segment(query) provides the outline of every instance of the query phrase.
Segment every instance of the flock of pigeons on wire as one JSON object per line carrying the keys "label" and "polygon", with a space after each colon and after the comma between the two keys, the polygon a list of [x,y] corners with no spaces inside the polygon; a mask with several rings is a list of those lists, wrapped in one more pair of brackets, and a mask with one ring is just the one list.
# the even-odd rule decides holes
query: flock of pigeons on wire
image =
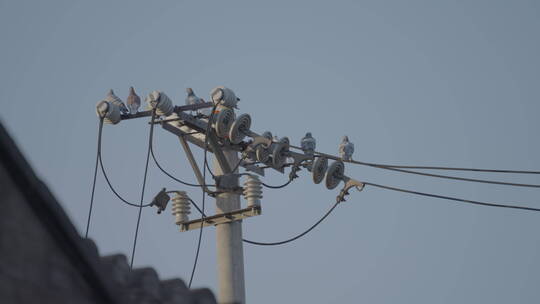
{"label": "flock of pigeons on wire", "polygon": [[[104,101],[111,102],[119,107],[121,114],[136,114],[141,106],[141,98],[136,93],[132,85],[129,89],[129,93],[126,99],[126,104],[116,95],[112,89],[109,90]],[[354,143],[350,142],[348,136],[344,136],[339,146],[339,154],[342,160],[351,162],[354,151]],[[312,136],[311,132],[307,132],[305,136],[301,140],[301,149],[308,154],[313,154],[316,148],[316,139]],[[192,88],[186,88],[187,96],[184,103],[187,105],[192,105],[205,103],[204,99],[197,96]],[[206,116],[210,115],[211,108],[204,108],[197,111],[198,113]]]}

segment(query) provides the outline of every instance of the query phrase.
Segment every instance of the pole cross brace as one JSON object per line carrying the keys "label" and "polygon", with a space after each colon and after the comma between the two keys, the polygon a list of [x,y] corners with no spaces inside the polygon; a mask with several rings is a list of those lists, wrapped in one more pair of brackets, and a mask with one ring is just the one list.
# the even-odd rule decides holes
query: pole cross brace
{"label": "pole cross brace", "polygon": [[214,215],[203,218],[198,219],[179,224],[180,228],[180,232],[183,232],[196,229],[201,229],[201,223],[203,227],[211,226],[215,226],[220,224],[243,220],[245,218],[261,215],[262,211],[261,206],[253,206],[246,208],[224,213]]}

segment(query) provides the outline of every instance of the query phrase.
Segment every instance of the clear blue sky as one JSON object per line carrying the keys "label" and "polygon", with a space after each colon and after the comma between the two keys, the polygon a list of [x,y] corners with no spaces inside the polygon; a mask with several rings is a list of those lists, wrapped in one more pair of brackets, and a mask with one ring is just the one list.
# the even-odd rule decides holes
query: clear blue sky
{"label": "clear blue sky", "polygon": [[[96,145],[97,121],[93,108],[111,87],[124,99],[131,84],[142,97],[155,89],[163,90],[178,104],[183,103],[187,86],[205,98],[217,84],[233,88],[241,99],[240,111],[252,114],[254,131],[270,130],[297,143],[308,129],[317,138],[319,150],[335,154],[341,137],[347,134],[356,146],[355,159],[406,164],[466,166],[497,168],[540,169],[540,145],[538,141],[540,102],[540,4],[536,1],[385,1],[243,1],[0,1],[0,116],[40,176],[46,181],[80,231],[85,228]],[[247,300],[252,303],[539,303],[540,213],[472,206],[367,188],[362,193],[355,192],[312,234],[288,246],[269,248],[245,246]],[[265,190],[262,216],[244,221],[244,236],[263,241],[281,240],[305,229],[330,207],[337,193],[314,184],[305,172],[285,190]],[[144,211],[135,266],[153,266],[163,278],[178,277],[188,279],[195,251],[197,233],[178,233],[169,210],[160,215],[149,209]],[[139,197],[147,142],[147,121],[138,120],[105,127],[103,155],[111,178],[121,193],[134,202]],[[474,199],[539,206],[538,190],[463,183],[410,176],[348,165],[346,173],[361,180]],[[124,253],[129,256],[137,212],[116,200],[99,178],[91,234],[103,254]],[[155,137],[157,157],[180,178],[195,180],[176,138],[158,128]],[[194,286],[217,287],[214,228],[206,229]],[[153,167],[149,175],[148,198],[162,187],[186,190],[198,202],[201,192],[174,184]],[[492,176],[520,182],[540,183],[539,176]],[[287,177],[271,173],[264,181],[277,185]]]}

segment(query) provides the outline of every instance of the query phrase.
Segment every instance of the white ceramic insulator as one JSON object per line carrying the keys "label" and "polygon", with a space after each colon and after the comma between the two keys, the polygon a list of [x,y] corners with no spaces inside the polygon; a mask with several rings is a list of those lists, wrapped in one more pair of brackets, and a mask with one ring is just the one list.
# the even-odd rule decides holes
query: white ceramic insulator
{"label": "white ceramic insulator", "polygon": [[172,114],[174,110],[174,106],[171,100],[167,95],[162,92],[158,91],[153,91],[147,96],[146,100],[151,110],[157,107],[156,114],[162,116],[168,116]]}
{"label": "white ceramic insulator", "polygon": [[216,104],[223,105],[223,106],[231,108],[237,108],[238,99],[234,92],[230,89],[222,86],[219,86],[215,88],[209,93],[215,105]]}
{"label": "white ceramic insulator", "polygon": [[191,207],[189,197],[185,191],[177,191],[175,196],[172,199],[172,213],[175,217],[175,224],[179,225],[188,221],[189,221],[189,216]]}
{"label": "white ceramic insulator", "polygon": [[103,100],[103,101],[98,102],[96,106],[96,113],[100,118],[103,117],[103,119],[104,123],[109,124],[115,124],[119,123],[121,119],[120,116],[120,110],[118,106],[114,103]]}
{"label": "white ceramic insulator", "polygon": [[244,183],[244,189],[243,194],[247,202],[248,207],[256,206],[260,206],[262,197],[262,186],[261,182],[257,176],[249,174],[251,175],[247,175],[247,179]]}

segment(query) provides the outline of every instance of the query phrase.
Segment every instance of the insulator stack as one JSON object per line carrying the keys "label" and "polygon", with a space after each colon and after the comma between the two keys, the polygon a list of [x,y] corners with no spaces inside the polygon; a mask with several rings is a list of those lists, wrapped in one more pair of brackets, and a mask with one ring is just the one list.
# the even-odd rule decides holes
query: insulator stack
{"label": "insulator stack", "polygon": [[177,225],[179,225],[188,221],[189,221],[189,216],[191,207],[190,204],[190,199],[185,191],[177,191],[175,197],[172,198],[172,213],[175,217],[175,221]]}
{"label": "insulator stack", "polygon": [[260,206],[262,197],[262,186],[261,182],[257,176],[251,174],[246,176],[247,178],[244,184],[244,189],[243,194],[247,202],[248,207],[256,206]]}
{"label": "insulator stack", "polygon": [[230,141],[234,144],[239,144],[245,137],[248,133],[250,129],[251,125],[251,117],[247,114],[241,114],[232,124],[229,131],[229,137]]}

